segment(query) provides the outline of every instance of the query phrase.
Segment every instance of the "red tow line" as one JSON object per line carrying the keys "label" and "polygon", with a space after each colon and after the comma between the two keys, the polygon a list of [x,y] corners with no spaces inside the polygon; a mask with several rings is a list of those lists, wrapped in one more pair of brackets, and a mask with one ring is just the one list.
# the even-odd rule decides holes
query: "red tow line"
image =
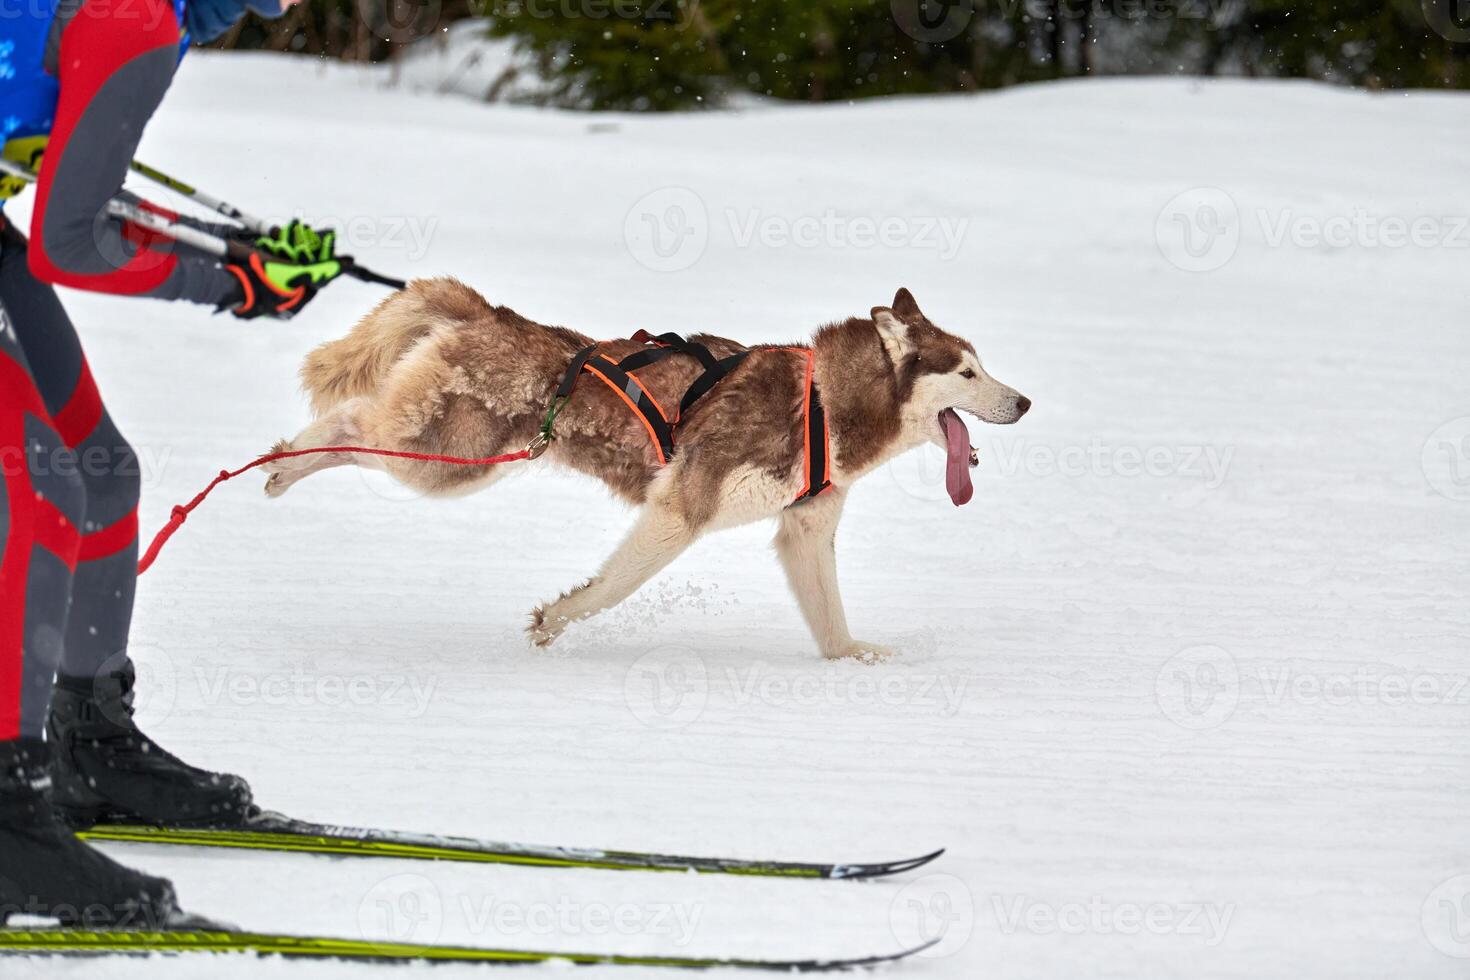
{"label": "red tow line", "polygon": [[138,574],[142,575],[149,570],[168,541],[217,486],[256,468],[278,460],[325,453],[347,453],[389,457],[464,466],[488,466],[535,458],[546,448],[546,443],[539,438],[525,449],[504,455],[475,459],[429,454],[393,451],[351,446],[327,447],[279,452],[265,455],[234,471],[224,470],[206,487],[187,504],[175,506],[169,521],[156,535],[139,563]]}

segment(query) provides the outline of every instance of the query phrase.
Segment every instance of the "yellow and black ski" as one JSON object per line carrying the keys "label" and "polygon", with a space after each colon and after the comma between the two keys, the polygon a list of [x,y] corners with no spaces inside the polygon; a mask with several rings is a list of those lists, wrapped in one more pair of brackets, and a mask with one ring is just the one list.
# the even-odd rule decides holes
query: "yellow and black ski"
{"label": "yellow and black ski", "polygon": [[303,822],[272,813],[260,813],[241,829],[195,829],[104,823],[78,834],[89,841],[306,853],[348,857],[374,857],[565,868],[683,872],[818,879],[866,879],[897,874],[920,868],[942,855],[943,849],[907,860],[861,864],[833,864],[692,857],[653,853],[535,846],[467,838],[330,826]]}
{"label": "yellow and black ski", "polygon": [[0,929],[0,956],[74,956],[178,954],[248,954],[299,959],[325,959],[383,963],[452,963],[515,964],[561,962],[584,965],[663,967],[699,970],[721,968],[791,972],[836,972],[899,960],[928,948],[924,946],[884,955],[849,959],[783,961],[755,959],[567,953],[548,951],[492,949],[273,934],[221,929],[95,931],[84,929],[60,928],[32,930]]}

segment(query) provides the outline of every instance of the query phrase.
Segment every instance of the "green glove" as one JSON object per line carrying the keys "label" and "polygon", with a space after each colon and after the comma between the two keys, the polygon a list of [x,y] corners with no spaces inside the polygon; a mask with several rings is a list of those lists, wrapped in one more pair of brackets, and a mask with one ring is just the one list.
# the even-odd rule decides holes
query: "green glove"
{"label": "green glove", "polygon": [[257,248],[282,261],[300,265],[308,265],[335,259],[335,230],[319,231],[297,220],[293,220],[286,226],[276,229],[274,235],[258,237],[254,243]]}
{"label": "green glove", "polygon": [[335,258],[301,264],[274,260],[257,251],[247,257],[226,263],[226,268],[238,278],[240,287],[235,297],[226,305],[237,318],[254,319],[264,315],[286,320],[293,316],[311,300],[322,287],[342,274],[343,264]]}

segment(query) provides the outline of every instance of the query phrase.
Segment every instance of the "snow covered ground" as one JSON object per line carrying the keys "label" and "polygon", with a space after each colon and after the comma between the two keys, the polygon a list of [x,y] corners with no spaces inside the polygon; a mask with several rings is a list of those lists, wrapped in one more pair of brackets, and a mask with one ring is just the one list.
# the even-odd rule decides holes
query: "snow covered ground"
{"label": "snow covered ground", "polygon": [[[120,846],[113,853],[172,876],[189,907],[259,929],[503,946],[678,954],[822,956],[880,953],[945,929],[938,953],[895,970],[911,977],[1464,977],[1470,950],[1470,556],[1470,334],[1470,98],[1343,91],[1297,83],[1118,81],[1038,86],[987,95],[665,117],[590,116],[501,107],[385,89],[382,75],[269,56],[192,56],[145,140],[143,158],[255,209],[336,221],[363,262],[400,275],[455,274],[526,315],[603,335],[707,329],[749,341],[803,338],[822,322],[864,312],[907,285],[934,320],[975,340],[990,369],[1037,405],[1018,427],[972,431],[982,455],[974,504],[957,511],[944,495],[938,453],[908,457],[856,489],[838,546],[854,632],[903,651],[881,667],[821,663],[782,582],[763,526],[709,538],[620,610],[575,629],[552,654],[529,650],[520,631],[530,608],[589,574],[629,521],[597,485],[548,472],[513,480],[478,498],[432,503],[351,471],[324,474],[271,504],[254,478],[224,487],[175,540],[142,585],[134,653],[145,668],[145,722],[194,761],[247,774],[262,802],[305,818],[542,842],[813,860],[889,859],[947,845],[932,874],[866,885],[175,853]],[[306,350],[346,329],[382,292],[343,281],[293,324],[242,324],[195,309],[67,294],[107,399],[148,463],[143,521],[148,533],[222,466],[241,464],[305,421],[294,373]],[[108,977],[257,977],[255,961],[109,963]],[[5,976],[95,977],[95,964],[35,962]],[[313,979],[367,973],[340,964],[269,964],[279,974]]]}

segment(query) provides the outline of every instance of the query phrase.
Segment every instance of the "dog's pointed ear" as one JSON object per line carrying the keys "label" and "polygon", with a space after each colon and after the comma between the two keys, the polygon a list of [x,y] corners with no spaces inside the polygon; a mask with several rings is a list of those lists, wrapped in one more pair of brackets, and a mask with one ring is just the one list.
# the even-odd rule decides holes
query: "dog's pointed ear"
{"label": "dog's pointed ear", "polygon": [[871,310],[872,319],[886,351],[895,365],[900,364],[915,348],[910,334],[910,327],[905,321],[896,315],[895,310],[887,307],[876,307]]}
{"label": "dog's pointed ear", "polygon": [[921,320],[925,318],[908,288],[900,288],[897,293],[893,302],[892,307],[898,317],[909,320]]}

